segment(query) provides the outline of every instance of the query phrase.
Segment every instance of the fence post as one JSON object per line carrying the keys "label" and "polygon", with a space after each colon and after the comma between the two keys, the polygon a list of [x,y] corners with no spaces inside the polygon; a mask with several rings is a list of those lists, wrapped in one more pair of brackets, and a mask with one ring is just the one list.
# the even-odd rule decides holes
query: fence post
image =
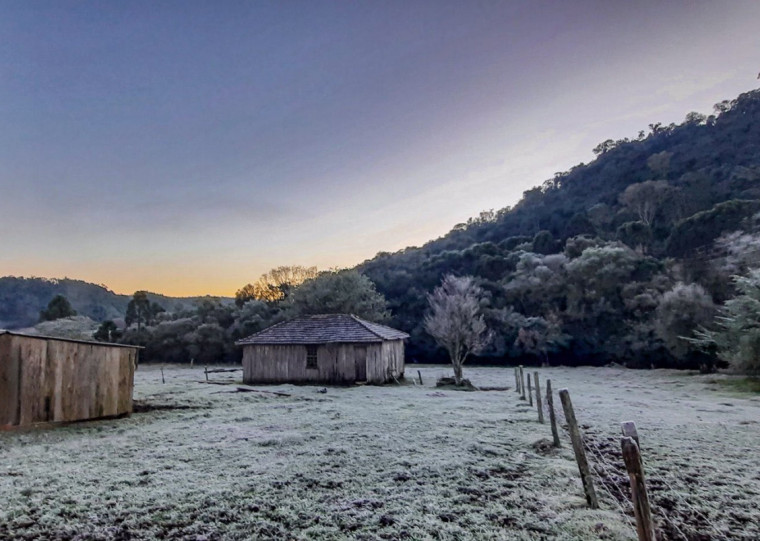
{"label": "fence post", "polygon": [[165,384],[164,371],[164,365],[162,363],[161,367],[161,370],[162,384]]}
{"label": "fence post", "polygon": [[422,385],[423,385],[423,381],[422,377],[421,372],[420,370],[417,370],[419,379],[419,384]]}
{"label": "fence post", "polygon": [[519,367],[520,379],[521,397],[524,401],[526,399],[525,388],[525,382],[523,366],[521,364]]}
{"label": "fence post", "polygon": [[209,380],[208,375],[208,366],[206,365],[204,366],[204,370],[206,381],[208,381]]}
{"label": "fence post", "polygon": [[636,443],[640,450],[640,442],[635,423],[633,421],[629,421],[622,423],[621,427],[623,436],[632,438]]}
{"label": "fence post", "polygon": [[541,392],[540,389],[539,373],[536,370],[534,373],[534,379],[536,398],[536,402],[538,413],[538,419],[540,423],[544,424],[544,416],[542,406]]}
{"label": "fence post", "polygon": [[514,368],[515,376],[516,391],[519,395],[520,391],[520,388],[519,371],[517,367]]}
{"label": "fence post", "polygon": [[598,501],[593,484],[593,480],[583,445],[582,439],[570,397],[567,389],[561,389],[559,393],[565,416],[568,424],[574,452],[579,469],[588,505],[593,509],[599,509]]}
{"label": "fence post", "polygon": [[528,374],[527,380],[528,388],[528,392],[529,406],[533,407],[533,396],[531,382],[530,374]]}
{"label": "fence post", "polygon": [[642,461],[638,446],[632,437],[624,436],[621,440],[621,444],[623,457],[630,481],[634,511],[636,520],[639,541],[655,541],[655,534],[651,514],[651,510],[647,494]]}
{"label": "fence post", "polygon": [[561,447],[561,444],[558,431],[553,401],[553,396],[551,384],[551,380],[547,380],[546,384],[547,390],[546,389],[547,394],[546,398],[549,411],[550,422],[553,439],[554,447],[558,448]]}

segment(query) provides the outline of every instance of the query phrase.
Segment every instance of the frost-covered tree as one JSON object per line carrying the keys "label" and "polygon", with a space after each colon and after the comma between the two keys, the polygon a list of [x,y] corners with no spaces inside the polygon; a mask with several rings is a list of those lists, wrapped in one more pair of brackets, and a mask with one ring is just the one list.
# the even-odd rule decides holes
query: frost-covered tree
{"label": "frost-covered tree", "polygon": [[715,262],[720,272],[730,275],[736,275],[745,274],[749,268],[757,268],[760,264],[760,232],[745,232],[740,230],[722,234],[715,242],[715,247],[721,257],[717,258]]}
{"label": "frost-covered tree", "polygon": [[[666,348],[680,364],[692,362],[698,354],[698,348],[687,338],[693,338],[695,329],[710,327],[717,311],[712,298],[699,284],[690,284],[678,283],[670,290],[664,293],[657,308],[656,314],[655,327],[657,335],[663,342]],[[703,366],[703,371],[711,371],[712,363],[705,358],[701,358],[698,363]]]}
{"label": "frost-covered tree", "polygon": [[564,254],[555,254],[543,256],[529,252],[518,252],[519,258],[514,272],[505,279],[503,285],[506,303],[510,304],[523,313],[543,313],[552,309],[560,302],[566,282],[565,269],[568,259]]}
{"label": "frost-covered tree", "polygon": [[642,261],[642,256],[626,246],[611,243],[603,246],[586,248],[580,256],[567,263],[567,291],[568,305],[567,312],[570,316],[587,318],[591,315],[598,315],[615,308],[620,299],[620,291],[625,284],[630,283],[635,271]]}
{"label": "frost-covered tree", "polygon": [[730,367],[738,372],[756,375],[760,373],[760,268],[749,269],[747,276],[735,276],[734,281],[739,294],[725,303],[720,314],[716,319],[716,328],[712,330],[704,330],[696,332],[697,338],[691,341],[705,349],[716,349],[719,357],[729,363]]}
{"label": "frost-covered tree", "polygon": [[462,367],[468,355],[479,352],[487,345],[489,338],[487,327],[480,307],[484,297],[484,292],[470,276],[460,277],[445,275],[441,285],[428,295],[429,311],[424,320],[424,328],[436,341],[439,345],[447,350],[452,363],[456,385],[462,385]]}
{"label": "frost-covered tree", "polygon": [[561,323],[560,319],[556,314],[550,313],[546,318],[542,317],[531,317],[525,318],[518,331],[517,337],[515,341],[515,346],[519,348],[525,353],[537,356],[541,361],[542,365],[548,365],[548,353],[557,351],[568,344],[570,336],[562,332]]}

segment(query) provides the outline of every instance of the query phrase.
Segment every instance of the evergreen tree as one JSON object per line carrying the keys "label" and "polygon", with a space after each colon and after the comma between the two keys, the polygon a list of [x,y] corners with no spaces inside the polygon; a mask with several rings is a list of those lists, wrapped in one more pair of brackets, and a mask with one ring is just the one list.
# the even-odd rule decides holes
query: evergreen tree
{"label": "evergreen tree", "polygon": [[58,319],[77,315],[77,312],[74,310],[66,297],[62,295],[56,295],[48,304],[46,309],[41,311],[39,321],[52,321]]}

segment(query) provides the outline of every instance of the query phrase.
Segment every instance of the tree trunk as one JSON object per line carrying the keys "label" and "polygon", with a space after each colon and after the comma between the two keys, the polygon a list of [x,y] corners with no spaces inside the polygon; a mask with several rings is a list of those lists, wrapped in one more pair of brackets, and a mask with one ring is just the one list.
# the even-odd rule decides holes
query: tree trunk
{"label": "tree trunk", "polygon": [[459,387],[462,383],[462,364],[461,360],[453,360],[453,364],[455,384]]}

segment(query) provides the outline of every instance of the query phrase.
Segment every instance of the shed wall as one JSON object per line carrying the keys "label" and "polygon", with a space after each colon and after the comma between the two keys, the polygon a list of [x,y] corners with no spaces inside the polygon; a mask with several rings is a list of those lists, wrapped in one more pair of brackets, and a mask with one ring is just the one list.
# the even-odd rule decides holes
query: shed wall
{"label": "shed wall", "polygon": [[286,382],[301,383],[317,382],[328,383],[349,383],[355,381],[354,345],[350,344],[324,344],[317,347],[317,369],[306,369],[306,345],[249,345],[244,347],[243,360],[244,381],[251,383],[282,383]]}
{"label": "shed wall", "polygon": [[403,378],[404,374],[404,344],[403,340],[394,340],[380,343],[371,358],[368,354],[367,373],[367,379],[368,383],[384,383]]}
{"label": "shed wall", "polygon": [[358,358],[362,358],[366,349],[366,380],[370,383],[384,383],[392,380],[391,373],[398,378],[403,377],[404,367],[404,346],[403,340],[373,343],[350,344],[340,343],[319,345],[317,351],[317,369],[306,369],[306,345],[272,345],[254,344],[244,346],[243,357],[243,380],[248,383],[326,383],[337,384],[354,383],[357,379],[356,363],[358,350],[362,350]]}
{"label": "shed wall", "polygon": [[127,414],[132,413],[132,393],[137,353],[135,349],[5,334],[0,336],[0,426],[23,426],[41,422],[66,422]]}

